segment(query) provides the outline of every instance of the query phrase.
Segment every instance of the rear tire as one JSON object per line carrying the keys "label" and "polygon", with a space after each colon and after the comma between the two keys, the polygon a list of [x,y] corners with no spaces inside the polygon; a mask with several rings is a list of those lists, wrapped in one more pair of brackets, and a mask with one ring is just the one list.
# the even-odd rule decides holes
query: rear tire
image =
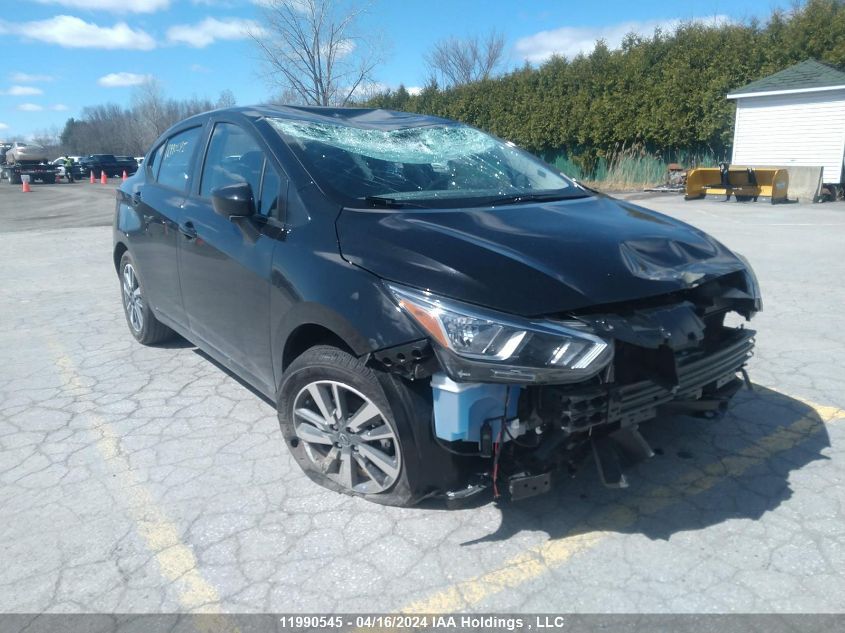
{"label": "rear tire", "polygon": [[131,255],[126,251],[121,258],[119,266],[119,278],[121,289],[121,297],[127,324],[134,338],[140,343],[146,345],[152,345],[166,341],[174,336],[174,331],[157,320],[144,294],[144,288]]}
{"label": "rear tire", "polygon": [[402,411],[396,412],[391,407],[379,376],[361,360],[336,347],[321,345],[311,348],[295,359],[284,373],[277,408],[281,431],[291,453],[307,476],[323,487],[385,505],[405,507],[416,504],[423,496],[415,493],[409,484],[408,473],[419,470],[419,451],[411,449],[415,443],[411,425],[413,421]]}

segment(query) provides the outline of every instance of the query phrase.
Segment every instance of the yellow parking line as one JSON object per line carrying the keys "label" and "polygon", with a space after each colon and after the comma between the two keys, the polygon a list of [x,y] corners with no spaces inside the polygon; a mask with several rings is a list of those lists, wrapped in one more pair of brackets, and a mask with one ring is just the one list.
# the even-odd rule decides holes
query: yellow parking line
{"label": "yellow parking line", "polygon": [[[113,471],[125,500],[125,507],[137,527],[137,531],[149,550],[153,552],[162,574],[175,588],[180,606],[187,611],[198,610],[204,613],[220,613],[220,597],[216,589],[197,569],[197,561],[190,547],[181,542],[178,529],[157,504],[152,494],[137,478],[128,460],[121,450],[120,439],[110,423],[95,412],[91,414],[94,420],[93,430],[101,435],[94,444]],[[72,361],[56,342],[50,340],[49,345],[57,359],[56,364],[65,386],[79,394],[90,395],[90,391],[81,381]],[[235,630],[225,622],[206,618],[195,621],[210,631]]]}
{"label": "yellow parking line", "polygon": [[[127,500],[127,509],[147,547],[153,552],[164,577],[176,586],[179,603],[186,610],[200,610],[204,613],[220,614],[220,597],[216,589],[197,569],[197,561],[190,547],[181,542],[177,527],[157,505],[151,493],[136,477],[121,450],[119,437],[107,420],[94,413],[94,430],[101,434],[95,446],[113,469]],[[789,395],[814,410],[815,415],[807,415],[759,440],[739,452],[687,474],[671,484],[649,489],[647,496],[630,497],[631,508],[623,502],[598,517],[597,524],[613,524],[620,528],[632,525],[642,516],[660,511],[684,498],[709,490],[727,478],[738,476],[776,454],[787,450],[818,429],[819,422],[828,423],[845,417],[845,409],[821,405]],[[436,613],[461,611],[505,589],[516,587],[537,578],[581,552],[588,550],[616,532],[592,530],[585,524],[574,529],[567,536],[545,542],[511,558],[499,568],[451,586],[401,609],[401,613]],[[72,361],[56,342],[49,343],[57,358],[56,364],[66,385],[78,393],[90,394],[90,390],[81,382]],[[210,631],[236,631],[235,627],[224,619],[213,618],[196,621],[201,627]]]}
{"label": "yellow parking line", "polygon": [[[727,478],[738,476],[776,454],[792,448],[804,438],[818,430],[819,422],[828,423],[845,417],[845,410],[835,407],[819,405],[793,397],[812,408],[815,415],[807,415],[759,440],[739,452],[687,474],[671,484],[649,489],[647,495],[630,497],[594,520],[595,524],[611,524],[622,528],[632,525],[643,515],[652,514],[673,505],[682,499],[709,490]],[[591,548],[617,532],[592,530],[588,525],[581,525],[570,531],[569,535],[542,543],[508,560],[499,568],[453,585],[426,598],[412,603],[398,611],[402,613],[451,613],[464,610],[503,590],[516,587],[541,576],[551,568],[558,566],[580,553]]]}

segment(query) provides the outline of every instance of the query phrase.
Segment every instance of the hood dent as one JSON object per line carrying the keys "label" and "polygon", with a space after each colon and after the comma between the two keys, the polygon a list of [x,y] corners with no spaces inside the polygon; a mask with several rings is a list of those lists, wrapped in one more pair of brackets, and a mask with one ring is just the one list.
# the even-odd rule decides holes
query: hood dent
{"label": "hood dent", "polygon": [[738,270],[736,262],[712,261],[719,256],[718,246],[705,236],[706,241],[694,244],[676,239],[656,238],[621,241],[619,248],[622,261],[630,272],[635,276],[644,279],[658,281],[668,281],[675,280],[689,287],[709,278]]}
{"label": "hood dent", "polygon": [[676,219],[603,196],[557,202],[457,209],[386,210],[380,209],[343,209],[336,222],[341,254],[348,261],[388,280],[500,311],[529,317],[553,314],[657,296],[696,286],[708,280],[746,268],[742,261],[712,237]]}

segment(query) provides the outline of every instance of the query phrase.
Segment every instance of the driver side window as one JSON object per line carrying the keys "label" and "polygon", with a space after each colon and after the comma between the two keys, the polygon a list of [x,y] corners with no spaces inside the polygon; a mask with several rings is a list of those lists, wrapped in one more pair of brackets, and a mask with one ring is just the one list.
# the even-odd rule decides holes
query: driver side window
{"label": "driver side window", "polygon": [[214,189],[228,185],[245,182],[250,184],[253,196],[257,206],[264,161],[264,154],[257,142],[244,130],[235,124],[225,123],[217,123],[214,128],[204,163],[200,188],[200,197],[209,197]]}

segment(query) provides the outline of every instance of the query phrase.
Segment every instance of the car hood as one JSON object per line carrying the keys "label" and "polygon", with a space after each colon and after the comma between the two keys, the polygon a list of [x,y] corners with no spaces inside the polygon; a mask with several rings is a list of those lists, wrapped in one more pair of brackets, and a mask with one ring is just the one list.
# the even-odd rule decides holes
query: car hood
{"label": "car hood", "polygon": [[342,257],[384,279],[424,289],[434,293],[518,315],[537,316],[649,297],[689,288],[713,278],[745,268],[745,264],[719,242],[698,229],[667,216],[601,195],[553,202],[458,209],[343,209],[336,222]]}

